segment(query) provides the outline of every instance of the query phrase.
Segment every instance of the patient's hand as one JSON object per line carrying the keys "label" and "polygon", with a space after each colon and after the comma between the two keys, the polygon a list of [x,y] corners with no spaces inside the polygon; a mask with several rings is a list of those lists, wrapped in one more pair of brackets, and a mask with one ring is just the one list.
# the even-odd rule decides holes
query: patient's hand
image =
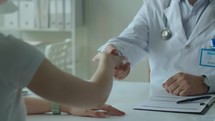
{"label": "patient's hand", "polygon": [[100,118],[104,118],[110,116],[121,116],[125,115],[125,113],[109,105],[104,105],[98,108],[94,109],[81,109],[67,106],[63,105],[61,109],[63,109],[60,111],[65,112],[72,115],[80,116],[91,117]]}

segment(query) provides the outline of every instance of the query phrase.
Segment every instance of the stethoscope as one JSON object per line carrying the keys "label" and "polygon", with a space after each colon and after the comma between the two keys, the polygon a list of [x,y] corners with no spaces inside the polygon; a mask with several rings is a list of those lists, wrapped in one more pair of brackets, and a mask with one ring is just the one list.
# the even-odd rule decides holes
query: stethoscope
{"label": "stethoscope", "polygon": [[[164,13],[163,14],[163,21],[164,27],[161,31],[161,39],[164,40],[168,40],[172,37],[172,33],[170,29],[169,27],[168,29],[168,25],[166,24],[168,24],[168,20]],[[171,1],[172,0],[169,0],[167,7],[170,5]]]}
{"label": "stethoscope", "polygon": [[[163,21],[164,27],[161,31],[161,39],[164,40],[169,40],[172,36],[172,30],[171,32],[170,27],[169,29],[167,23],[168,25],[168,20],[164,13],[163,14]],[[167,2],[167,7],[170,6],[171,0],[168,1],[170,2]],[[209,5],[210,2],[208,2],[207,6],[205,8]],[[200,19],[200,18],[201,17],[197,18]]]}
{"label": "stethoscope", "polygon": [[168,40],[172,37],[172,33],[170,29],[171,28],[168,28],[167,22],[168,22],[167,18],[163,13],[163,21],[164,27],[161,31],[161,39],[164,40]]}

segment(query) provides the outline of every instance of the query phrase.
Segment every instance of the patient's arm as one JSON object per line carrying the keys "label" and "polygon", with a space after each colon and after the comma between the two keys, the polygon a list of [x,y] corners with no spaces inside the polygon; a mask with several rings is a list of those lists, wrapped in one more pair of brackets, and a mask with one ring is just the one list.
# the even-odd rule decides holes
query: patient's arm
{"label": "patient's arm", "polygon": [[112,87],[113,75],[114,68],[118,66],[122,63],[123,58],[121,57],[103,53],[99,53],[94,59],[99,60],[99,64],[97,70],[89,81],[84,80],[79,78],[75,76],[64,72],[59,69],[46,59],[42,62],[32,80],[29,84],[28,87],[29,89],[38,95],[49,100],[63,104],[69,105],[73,107],[85,108],[89,109],[90,108],[98,107],[104,104],[108,97]]}
{"label": "patient's arm", "polygon": [[[109,105],[104,105],[96,109],[82,109],[71,107],[64,105],[60,105],[61,112],[64,112],[72,115],[81,116],[93,117],[100,118],[105,118],[105,117],[113,115],[114,116],[121,116],[125,114],[125,113]],[[43,114],[44,113],[51,112],[51,103],[48,101],[44,99],[38,98],[24,97],[25,104],[26,106],[28,116],[29,115]],[[98,111],[99,110],[101,111]]]}

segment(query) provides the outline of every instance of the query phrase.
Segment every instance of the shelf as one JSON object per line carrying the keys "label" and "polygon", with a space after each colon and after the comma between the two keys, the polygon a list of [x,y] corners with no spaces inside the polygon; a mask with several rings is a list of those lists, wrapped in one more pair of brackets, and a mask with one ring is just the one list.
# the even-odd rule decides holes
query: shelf
{"label": "shelf", "polygon": [[56,29],[54,28],[37,28],[33,29],[27,28],[7,28],[1,27],[3,28],[0,28],[1,31],[19,31],[34,32],[71,32],[72,30],[61,29],[57,28]]}
{"label": "shelf", "polygon": [[[18,31],[43,32],[72,32],[75,28],[83,25],[83,4],[82,0],[52,0],[48,1],[44,0],[45,1],[35,0],[13,0],[14,4],[18,5],[19,10],[15,12],[10,14],[3,15],[3,16],[0,23],[0,30],[13,31]],[[29,17],[24,17],[27,16]]]}
{"label": "shelf", "polygon": [[[11,14],[3,15],[0,19],[0,31],[5,32],[5,34],[12,34],[16,37],[21,39],[24,41],[29,41],[28,43],[35,46],[42,51],[45,52],[46,57],[52,62],[55,58],[51,58],[50,54],[46,54],[46,53],[51,45],[52,49],[61,50],[58,48],[61,48],[59,43],[67,43],[66,45],[72,46],[67,49],[63,50],[65,46],[64,45],[62,51],[65,51],[66,56],[71,56],[71,63],[64,63],[64,65],[59,65],[63,67],[65,66],[69,66],[64,70],[69,72],[75,75],[76,63],[76,37],[75,39],[76,33],[76,28],[83,25],[83,4],[82,0],[52,0],[48,1],[44,0],[11,0],[18,6],[19,10]],[[58,56],[57,51],[49,50],[53,51],[52,55]],[[70,43],[62,41],[68,39],[68,38],[72,41],[68,42]],[[65,56],[58,60],[65,60]],[[68,55],[67,52],[71,52]]]}

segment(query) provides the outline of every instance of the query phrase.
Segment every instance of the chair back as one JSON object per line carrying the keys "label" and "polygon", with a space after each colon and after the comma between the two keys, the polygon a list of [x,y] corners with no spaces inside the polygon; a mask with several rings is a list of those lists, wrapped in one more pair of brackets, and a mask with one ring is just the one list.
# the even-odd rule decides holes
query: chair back
{"label": "chair back", "polygon": [[62,70],[68,72],[73,73],[72,70],[73,66],[72,59],[73,55],[72,54],[72,43],[70,39],[66,39],[66,40],[62,42],[58,42],[50,44],[47,45],[45,49],[45,55],[47,58],[49,60],[55,65]]}

